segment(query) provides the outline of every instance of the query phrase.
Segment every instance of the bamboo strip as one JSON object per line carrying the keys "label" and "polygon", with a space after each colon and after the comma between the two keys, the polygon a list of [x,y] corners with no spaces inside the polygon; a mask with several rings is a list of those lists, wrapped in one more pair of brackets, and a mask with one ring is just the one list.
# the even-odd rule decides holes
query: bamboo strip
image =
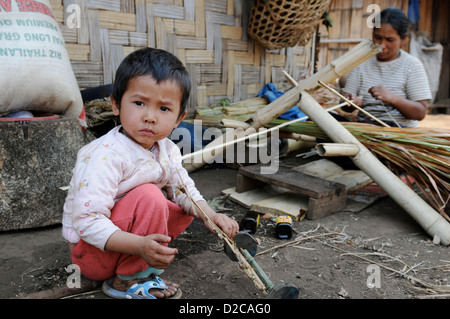
{"label": "bamboo strip", "polygon": [[359,147],[360,151],[356,156],[352,158],[353,162],[387,192],[392,199],[416,220],[429,235],[433,237],[437,236],[442,244],[446,245],[450,245],[450,224],[437,212],[431,207],[409,187],[384,165],[363,145],[348,131],[330,115],[306,92],[302,92],[299,106],[303,112],[309,116],[335,143],[343,143],[354,144]]}

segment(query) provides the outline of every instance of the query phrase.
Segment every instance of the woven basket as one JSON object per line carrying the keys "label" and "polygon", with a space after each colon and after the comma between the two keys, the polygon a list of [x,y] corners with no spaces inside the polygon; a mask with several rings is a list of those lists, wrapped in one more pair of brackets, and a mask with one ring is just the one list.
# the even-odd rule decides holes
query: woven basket
{"label": "woven basket", "polygon": [[316,25],[322,21],[321,18],[330,5],[331,0],[255,0],[252,6],[249,18],[248,32],[249,36],[256,40],[263,46],[268,49],[277,49],[299,45],[305,45],[310,39],[314,33]]}

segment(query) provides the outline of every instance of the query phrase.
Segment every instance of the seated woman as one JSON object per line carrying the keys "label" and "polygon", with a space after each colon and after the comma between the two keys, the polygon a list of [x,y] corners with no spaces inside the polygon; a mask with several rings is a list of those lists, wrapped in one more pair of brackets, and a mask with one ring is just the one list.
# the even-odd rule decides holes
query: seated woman
{"label": "seated woman", "polygon": [[[408,127],[417,127],[418,122],[424,118],[427,112],[428,102],[432,97],[426,74],[422,62],[401,49],[406,40],[409,27],[409,20],[400,9],[388,8],[380,12],[380,25],[373,28],[373,42],[382,46],[382,51],[374,57],[363,63],[351,71],[345,84],[344,95],[366,111],[380,120],[391,126]],[[375,121],[359,111],[357,119],[360,122],[365,122],[380,125]]]}

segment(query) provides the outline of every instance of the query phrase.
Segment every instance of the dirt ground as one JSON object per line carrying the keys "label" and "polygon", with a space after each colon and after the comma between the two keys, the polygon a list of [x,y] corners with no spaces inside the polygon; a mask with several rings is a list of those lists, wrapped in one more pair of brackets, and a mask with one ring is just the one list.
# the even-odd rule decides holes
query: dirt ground
{"label": "dirt ground", "polygon": [[[256,261],[275,285],[286,281],[299,288],[299,299],[433,299],[450,298],[450,259],[449,248],[435,243],[413,219],[388,196],[381,196],[378,200],[357,212],[343,211],[315,221],[307,220],[293,222],[294,234],[290,240],[275,239],[274,222],[271,218],[263,219],[254,237],[259,241]],[[71,264],[66,244],[61,237],[61,225],[55,225],[47,228],[0,233],[0,298],[23,298],[29,296],[36,298],[54,298],[60,290],[68,291],[67,286],[72,270],[66,268]],[[222,242],[204,228],[202,223],[194,221],[188,229],[170,245],[179,249],[176,259],[160,277],[180,283],[184,299],[242,299],[249,300],[266,298],[239,267],[224,254]],[[224,167],[204,167],[191,174],[199,189],[216,209],[240,221],[247,210],[223,196],[222,190],[235,186],[237,170]],[[97,286],[89,292],[68,297],[75,299],[107,299]],[[268,251],[266,250],[291,241],[290,245]]]}

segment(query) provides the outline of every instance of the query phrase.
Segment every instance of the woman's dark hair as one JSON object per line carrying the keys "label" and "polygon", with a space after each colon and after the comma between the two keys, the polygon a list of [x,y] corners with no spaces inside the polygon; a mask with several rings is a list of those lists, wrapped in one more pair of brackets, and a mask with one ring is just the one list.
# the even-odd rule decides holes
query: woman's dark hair
{"label": "woman's dark hair", "polygon": [[380,23],[384,23],[389,24],[397,31],[401,39],[404,39],[408,33],[411,24],[409,20],[405,14],[402,10],[397,8],[390,7],[381,11],[380,16]]}
{"label": "woman's dark hair", "polygon": [[120,109],[122,97],[127,89],[130,80],[139,76],[150,75],[155,79],[158,84],[166,80],[174,81],[179,85],[182,95],[179,116],[185,111],[191,88],[191,82],[189,74],[179,59],[167,51],[153,48],[144,48],[135,51],[128,55],[121,63],[117,69],[112,91],[112,96],[116,102],[119,109]]}

